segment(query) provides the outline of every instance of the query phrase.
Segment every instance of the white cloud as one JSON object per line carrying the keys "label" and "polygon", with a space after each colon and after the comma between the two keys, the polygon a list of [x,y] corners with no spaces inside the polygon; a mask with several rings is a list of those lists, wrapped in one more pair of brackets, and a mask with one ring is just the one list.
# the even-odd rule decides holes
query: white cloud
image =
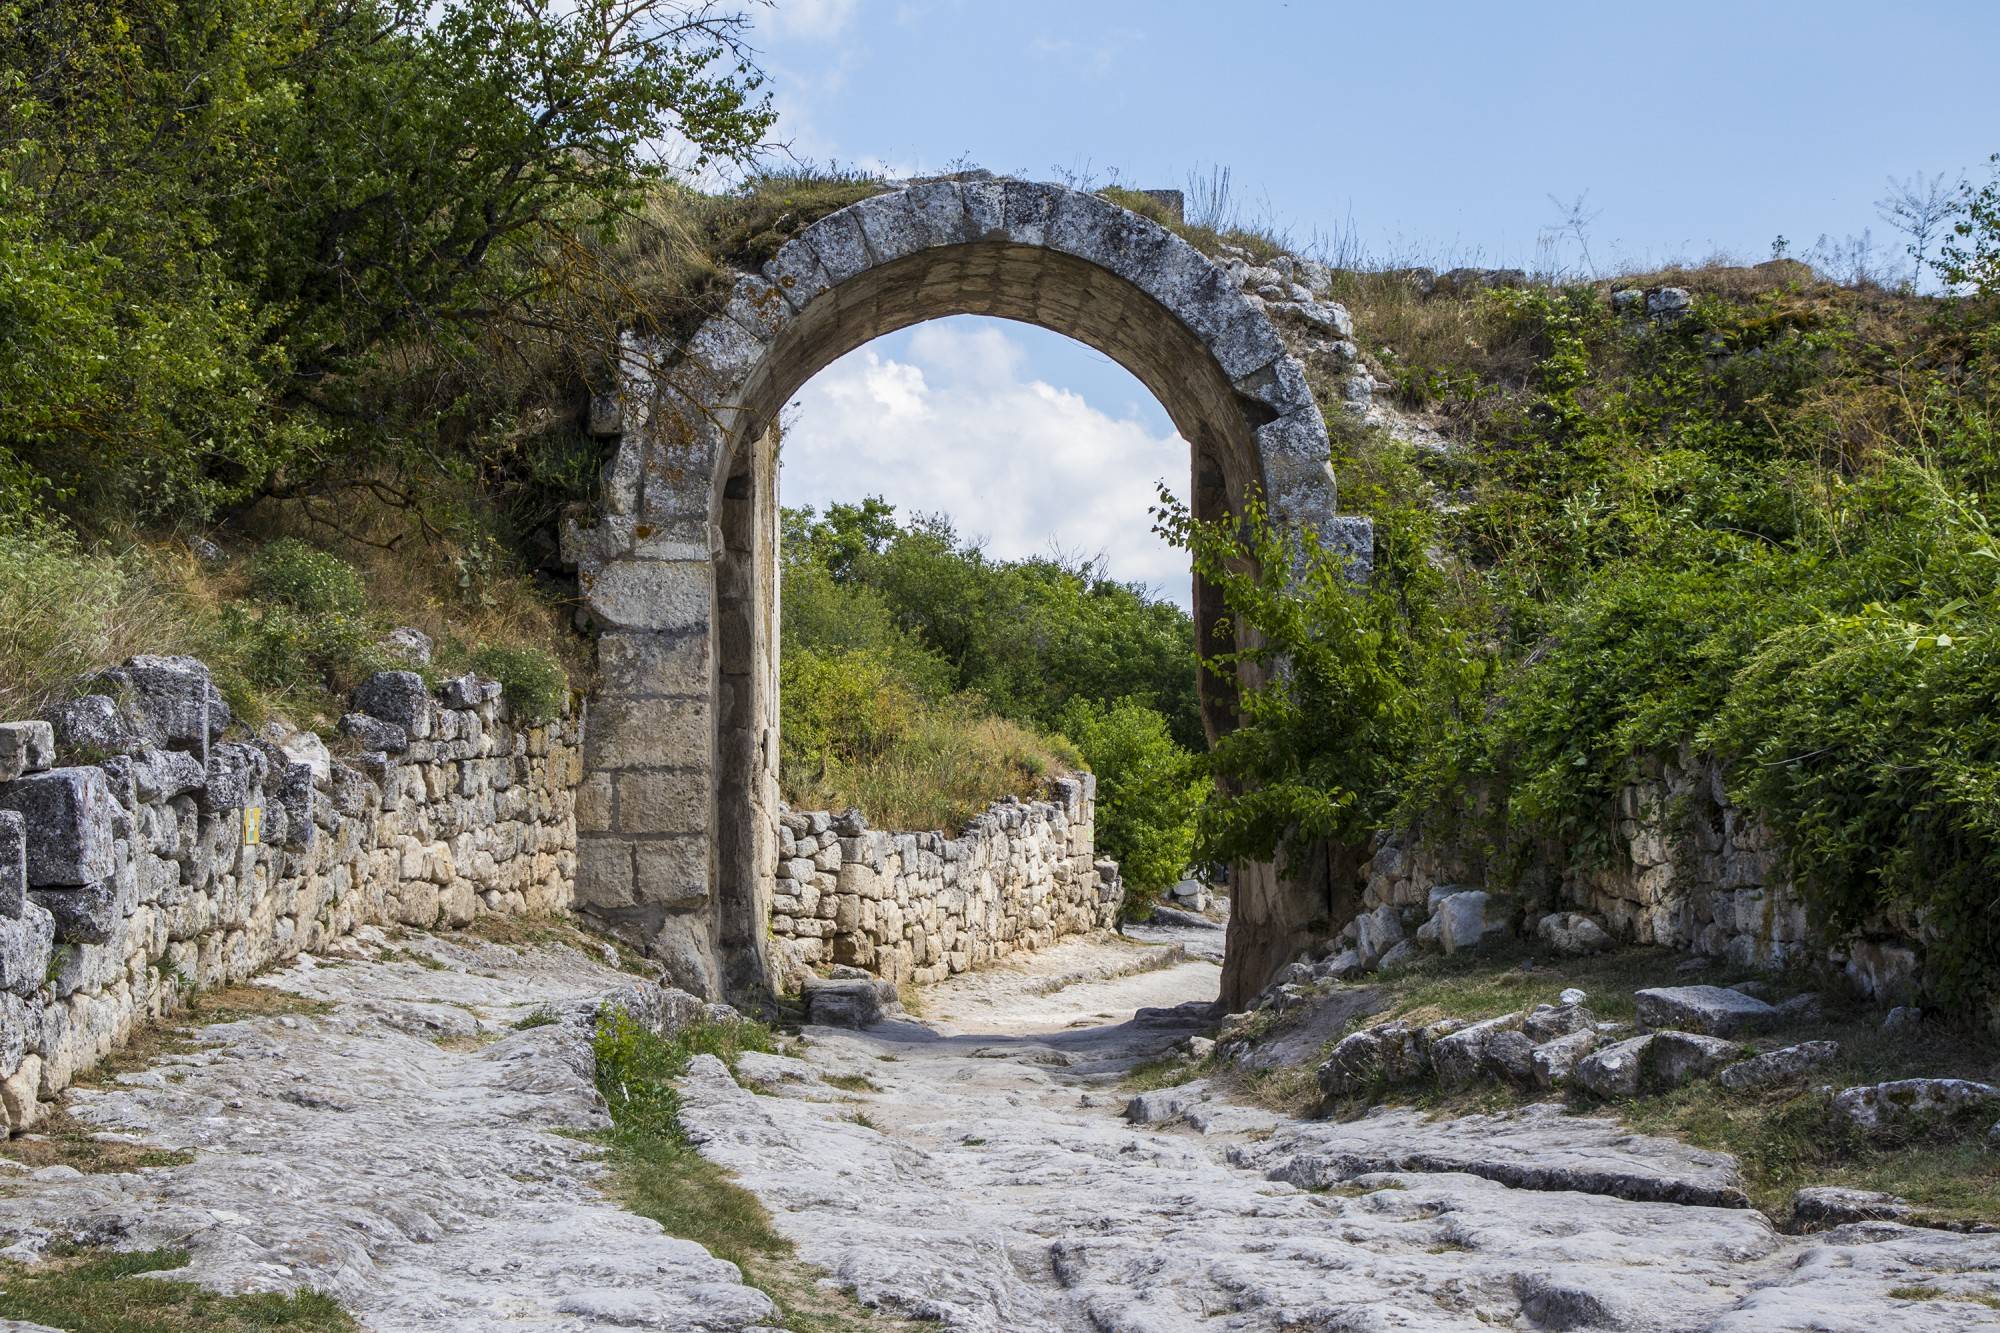
{"label": "white cloud", "polygon": [[769,9],[755,11],[759,31],[764,36],[793,41],[828,40],[840,36],[847,28],[858,8],[859,0],[781,0]]}
{"label": "white cloud", "polygon": [[782,499],[791,506],[883,495],[903,513],[942,511],[951,517],[963,537],[983,539],[992,555],[1008,558],[1063,552],[1107,556],[1110,576],[1147,585],[1186,605],[1190,590],[1185,557],[1152,535],[1150,512],[1161,479],[1180,492],[1185,486],[1187,447],[1170,429],[1162,432],[1135,418],[1111,416],[1075,393],[1026,374],[1025,349],[996,322],[957,320],[920,325],[908,338],[907,351],[886,357],[879,346],[862,347],[822,371],[798,395],[783,444]]}

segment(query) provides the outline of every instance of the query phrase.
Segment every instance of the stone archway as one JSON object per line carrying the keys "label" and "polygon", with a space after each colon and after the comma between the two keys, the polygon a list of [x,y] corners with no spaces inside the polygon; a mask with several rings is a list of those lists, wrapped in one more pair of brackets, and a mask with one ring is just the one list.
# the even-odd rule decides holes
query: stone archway
{"label": "stone archway", "polygon": [[[741,276],[725,309],[678,349],[629,345],[620,444],[606,474],[595,526],[566,534],[585,598],[599,629],[601,679],[588,716],[576,899],[579,909],[663,958],[678,984],[711,996],[749,997],[771,984],[765,931],[776,861],[777,759],[776,412],[806,380],[847,351],[907,325],[959,313],[1004,317],[1053,329],[1111,356],[1150,388],[1191,447],[1190,497],[1198,516],[1215,517],[1260,490],[1281,522],[1309,526],[1365,560],[1371,536],[1365,519],[1337,519],[1326,428],[1302,372],[1261,310],[1201,253],[1163,227],[1093,195],[1045,184],[985,178],[929,181],[866,199],[817,221],[784,246],[759,274]],[[1233,1003],[1254,992],[1326,914],[1325,886],[1282,884],[1269,866],[1240,868],[1223,997]],[[1202,681],[1203,716],[1212,733],[1232,724],[1228,684]],[[1210,589],[1195,588],[1196,624],[1212,644],[1219,610]]]}

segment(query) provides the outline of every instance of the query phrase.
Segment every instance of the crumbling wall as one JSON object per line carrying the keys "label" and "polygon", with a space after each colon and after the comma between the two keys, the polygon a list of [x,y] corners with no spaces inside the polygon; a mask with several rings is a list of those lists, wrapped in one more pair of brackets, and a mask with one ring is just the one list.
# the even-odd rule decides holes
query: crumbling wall
{"label": "crumbling wall", "polygon": [[415,672],[380,672],[356,690],[339,758],[319,737],[273,723],[255,733],[236,723],[202,663],[190,658],[138,657],[97,679],[93,693],[60,708],[51,720],[0,724],[0,1096],[10,1130],[33,1124],[40,1104],[129,1038],[135,1025],[173,1012],[192,992],[235,982],[368,924],[463,926],[482,913],[545,913],[568,908],[574,890],[574,794],[581,775],[581,719],[517,726],[497,683],[468,674],[433,690]]}
{"label": "crumbling wall", "polygon": [[840,964],[863,968],[893,982],[933,982],[1019,951],[1045,948],[1065,935],[1113,926],[1122,894],[1116,863],[1094,857],[1094,777],[1058,777],[1046,801],[1007,801],[988,808],[953,838],[939,832],[895,833],[869,829],[859,812],[781,812],[780,856],[770,929],[787,983],[796,987],[817,965]]}

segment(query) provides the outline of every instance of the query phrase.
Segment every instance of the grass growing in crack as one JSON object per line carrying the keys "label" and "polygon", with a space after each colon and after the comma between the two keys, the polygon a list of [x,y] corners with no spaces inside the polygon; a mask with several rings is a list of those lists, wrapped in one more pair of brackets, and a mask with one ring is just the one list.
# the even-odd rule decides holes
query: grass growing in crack
{"label": "grass growing in crack", "polygon": [[1133,1066],[1120,1081],[1121,1089],[1135,1093],[1182,1085],[1203,1075],[1207,1067],[1207,1059],[1176,1053],[1170,1053],[1143,1061]]}
{"label": "grass growing in crack", "polygon": [[834,1088],[852,1092],[879,1092],[881,1087],[864,1075],[854,1074],[832,1074],[823,1076],[823,1081]]}
{"label": "grass growing in crack", "polygon": [[346,1333],[359,1327],[331,1297],[319,1293],[224,1295],[187,1283],[143,1276],[184,1267],[189,1255],[176,1249],[119,1253],[92,1252],[55,1258],[41,1265],[0,1264],[0,1317],[89,1333],[249,1333],[253,1330],[288,1329],[314,1333]]}
{"label": "grass growing in crack", "polygon": [[515,1021],[510,1027],[515,1031],[524,1031],[540,1027],[554,1025],[560,1021],[559,1016],[548,1006],[544,1005]]}
{"label": "grass growing in crack", "polygon": [[681,1122],[681,1100],[673,1084],[697,1054],[712,1054],[731,1067],[743,1051],[771,1052],[776,1044],[768,1028],[749,1020],[698,1023],[667,1037],[640,1026],[621,1008],[600,1013],[594,1043],[597,1085],[611,1110],[613,1129],[597,1137],[607,1150],[617,1196],[630,1210],[658,1222],[670,1235],[694,1241],[741,1269],[745,1281],[766,1293],[778,1308],[778,1325],[792,1333],[845,1333],[921,1326],[868,1310],[848,1294],[820,1287],[822,1273],[796,1259],[794,1244],[777,1232],[761,1202],[690,1144]]}

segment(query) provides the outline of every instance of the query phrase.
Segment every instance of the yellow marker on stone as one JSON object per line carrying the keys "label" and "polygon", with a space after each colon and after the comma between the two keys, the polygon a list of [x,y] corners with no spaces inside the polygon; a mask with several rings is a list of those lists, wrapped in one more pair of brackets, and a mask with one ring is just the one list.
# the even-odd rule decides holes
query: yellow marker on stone
{"label": "yellow marker on stone", "polygon": [[263,811],[262,807],[246,806],[243,810],[243,836],[242,840],[244,845],[257,845],[261,843],[261,832]]}

